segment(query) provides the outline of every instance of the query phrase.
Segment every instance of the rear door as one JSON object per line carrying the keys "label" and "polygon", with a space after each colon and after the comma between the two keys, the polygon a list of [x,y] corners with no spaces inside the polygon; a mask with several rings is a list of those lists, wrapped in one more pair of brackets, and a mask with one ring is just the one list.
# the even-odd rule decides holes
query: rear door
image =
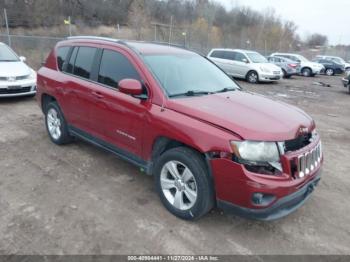
{"label": "rear door", "polygon": [[209,59],[212,61],[223,70],[227,73],[228,73],[228,66],[227,68],[228,62],[225,56],[226,52],[227,51],[219,50],[215,50],[211,52],[209,56]]}
{"label": "rear door", "polygon": [[62,89],[64,99],[61,102],[66,116],[69,124],[75,127],[88,132],[91,131],[89,109],[94,101],[91,92],[93,84],[91,80],[93,68],[95,64],[94,62],[97,54],[97,48],[90,46],[76,46],[72,51],[69,61],[64,67],[63,71],[66,73],[66,80]]}
{"label": "rear door", "polygon": [[240,77],[245,78],[250,69],[250,67],[249,63],[246,62],[249,61],[245,54],[244,54],[240,52],[234,52],[233,60],[234,62],[234,68],[235,72],[239,78]]}

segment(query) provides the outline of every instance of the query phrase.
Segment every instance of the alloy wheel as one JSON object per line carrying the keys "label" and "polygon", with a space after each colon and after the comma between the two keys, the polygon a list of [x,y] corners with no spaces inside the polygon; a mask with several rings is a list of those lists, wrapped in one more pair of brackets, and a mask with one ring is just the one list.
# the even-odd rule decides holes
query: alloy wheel
{"label": "alloy wheel", "polygon": [[61,121],[58,115],[58,113],[54,108],[50,108],[47,114],[47,124],[49,132],[51,136],[54,140],[58,140],[61,136],[62,135],[61,126]]}
{"label": "alloy wheel", "polygon": [[168,161],[163,167],[161,171],[160,178],[160,185],[163,193],[168,202],[173,206],[178,209],[183,211],[192,208],[196,202],[198,194],[197,183],[194,176],[191,171],[187,166],[182,163],[178,161]]}
{"label": "alloy wheel", "polygon": [[248,81],[251,83],[257,83],[258,81],[258,75],[256,73],[252,72],[253,73],[250,73],[248,77]]}
{"label": "alloy wheel", "polygon": [[334,72],[333,69],[327,69],[326,71],[326,75],[331,76],[335,73]]}

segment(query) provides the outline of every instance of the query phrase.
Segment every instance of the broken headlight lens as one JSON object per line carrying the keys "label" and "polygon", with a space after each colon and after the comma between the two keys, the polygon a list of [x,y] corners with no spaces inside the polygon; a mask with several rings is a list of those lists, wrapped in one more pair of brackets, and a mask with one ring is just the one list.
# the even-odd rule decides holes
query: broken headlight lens
{"label": "broken headlight lens", "polygon": [[272,142],[248,141],[231,141],[231,146],[235,156],[238,161],[239,162],[247,166],[252,166],[271,167],[280,171],[282,171],[282,167],[280,161],[280,157],[281,145],[280,143]]}

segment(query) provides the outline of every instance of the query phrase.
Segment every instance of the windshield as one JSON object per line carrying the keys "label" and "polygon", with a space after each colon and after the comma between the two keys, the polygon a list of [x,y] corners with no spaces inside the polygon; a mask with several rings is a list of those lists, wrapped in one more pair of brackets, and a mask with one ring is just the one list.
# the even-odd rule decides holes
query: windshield
{"label": "windshield", "polygon": [[309,60],[303,56],[301,55],[297,55],[296,58],[302,62],[309,62]]}
{"label": "windshield", "polygon": [[10,62],[19,61],[19,59],[15,53],[9,48],[5,45],[0,45],[0,62]]}
{"label": "windshield", "polygon": [[346,62],[341,58],[335,57],[331,59],[337,63],[341,64],[345,64]]}
{"label": "windshield", "polygon": [[239,89],[239,88],[232,79],[223,72],[217,67],[206,59],[196,54],[182,54],[178,55],[172,54],[167,54],[165,55],[145,55],[144,57],[145,61],[149,66],[151,70],[162,86],[170,97],[182,94],[193,94],[197,93],[204,94],[219,92],[223,90],[230,90]]}
{"label": "windshield", "polygon": [[246,54],[253,63],[268,63],[267,59],[265,57],[258,53],[253,52],[251,53],[246,53]]}

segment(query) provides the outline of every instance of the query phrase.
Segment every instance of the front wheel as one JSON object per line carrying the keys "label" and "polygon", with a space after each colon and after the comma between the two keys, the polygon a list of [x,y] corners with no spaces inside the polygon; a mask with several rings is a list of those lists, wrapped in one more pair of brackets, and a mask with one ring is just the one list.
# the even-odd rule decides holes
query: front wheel
{"label": "front wheel", "polygon": [[250,83],[255,84],[259,82],[259,77],[257,73],[258,72],[252,71],[248,73],[246,77],[247,81]]}
{"label": "front wheel", "polygon": [[334,70],[330,68],[328,68],[328,70],[327,68],[325,73],[327,74],[325,75],[332,76],[334,75]]}
{"label": "front wheel", "polygon": [[313,74],[312,73],[311,69],[307,68],[303,68],[301,72],[303,76],[308,77],[309,77]]}
{"label": "front wheel", "polygon": [[182,219],[189,220],[194,220],[199,218],[204,215],[212,209],[214,204],[213,185],[209,176],[207,168],[202,156],[195,151],[185,147],[178,147],[165,152],[157,161],[155,167],[155,181],[156,189],[163,204],[169,212]]}

